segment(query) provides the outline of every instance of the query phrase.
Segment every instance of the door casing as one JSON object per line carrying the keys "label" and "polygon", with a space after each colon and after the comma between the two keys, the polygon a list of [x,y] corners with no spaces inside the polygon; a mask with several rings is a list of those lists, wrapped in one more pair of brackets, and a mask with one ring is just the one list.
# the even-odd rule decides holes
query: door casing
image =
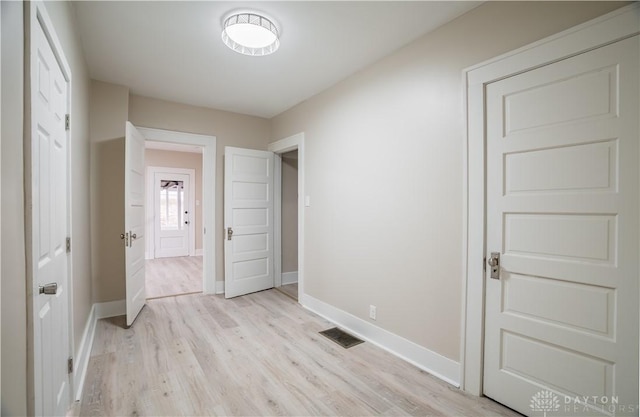
{"label": "door casing", "polygon": [[216,177],[216,137],[212,136],[149,128],[137,127],[146,140],[169,143],[199,146],[203,148],[202,187],[202,193],[203,197],[202,206],[203,250],[203,294],[216,294],[222,292],[221,288],[216,286],[216,244],[215,221],[216,201],[215,197]]}
{"label": "door casing", "polygon": [[275,180],[274,192],[275,196],[274,215],[274,254],[275,260],[274,287],[281,287],[282,279],[282,222],[281,213],[282,193],[281,184],[282,180],[281,173],[281,155],[294,150],[298,150],[298,301],[302,302],[304,295],[304,215],[305,208],[304,175],[304,154],[305,150],[304,141],[304,131],[297,134],[277,141],[269,144],[268,150],[274,152],[276,157],[275,170]]}
{"label": "door casing", "polygon": [[464,185],[463,204],[463,286],[461,354],[461,388],[472,394],[482,396],[485,280],[484,266],[486,214],[485,135],[484,127],[485,107],[485,85],[607,44],[633,36],[640,33],[640,4],[636,3],[622,8],[555,35],[467,69],[463,71],[463,83],[465,87],[466,133],[463,156]]}

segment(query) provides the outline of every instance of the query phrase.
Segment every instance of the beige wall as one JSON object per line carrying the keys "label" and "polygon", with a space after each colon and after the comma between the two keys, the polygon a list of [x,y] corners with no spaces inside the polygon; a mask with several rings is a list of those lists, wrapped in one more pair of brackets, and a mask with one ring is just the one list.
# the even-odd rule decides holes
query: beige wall
{"label": "beige wall", "polygon": [[90,110],[91,168],[91,221],[93,302],[104,302],[124,299],[125,287],[125,252],[124,243],[119,236],[124,230],[124,144],[125,126],[128,116],[128,106],[129,90],[125,87],[97,81],[91,81]]}
{"label": "beige wall", "polygon": [[[24,136],[22,121],[24,70],[22,49],[23,29],[23,7],[29,4],[2,2],[2,178],[2,321],[2,414],[23,415],[28,414],[27,397],[27,309],[24,228],[23,144]],[[75,14],[70,3],[48,2],[46,7],[72,72],[72,91],[70,155],[71,183],[71,233],[73,249],[71,266],[73,303],[72,319],[74,335],[74,347],[77,352],[91,306],[91,272],[89,206],[89,186],[88,101],[89,81],[85,62],[75,28]]]}
{"label": "beige wall", "polygon": [[292,151],[282,155],[282,233],[281,237],[282,253],[282,272],[298,272],[298,209],[297,205],[298,201],[298,168],[297,151]]}
{"label": "beige wall", "polygon": [[575,25],[621,6],[615,3],[595,2],[487,2],[333,87],[272,119],[272,139],[279,139],[305,131],[305,191],[312,203],[305,215],[305,290],[314,297],[366,320],[369,304],[377,305],[377,325],[451,359],[459,361],[462,293],[463,144],[462,69]]}
{"label": "beige wall", "polygon": [[[148,167],[152,166],[157,167],[164,167],[190,169],[195,170],[195,184],[192,185],[195,190],[195,200],[196,200],[194,229],[195,233],[195,250],[202,249],[202,200],[202,154],[196,153],[166,151],[154,149],[145,149],[145,173],[148,173]],[[153,207],[147,209],[149,213],[153,216]],[[153,190],[146,189],[147,194]],[[196,201],[200,202],[199,206]]]}
{"label": "beige wall", "polygon": [[1,415],[27,415],[27,387],[26,368],[27,364],[26,307],[26,282],[24,226],[23,117],[23,4],[19,2],[0,2],[0,3],[2,17],[1,30],[1,64],[2,87],[1,96],[1,187],[2,191],[1,208],[2,215],[0,228],[2,258],[1,269],[1,360],[2,368]]}
{"label": "beige wall", "polygon": [[216,201],[215,211],[216,215],[215,227],[216,239],[216,280],[220,281],[224,280],[222,239],[223,233],[223,176],[224,146],[230,146],[266,150],[269,141],[270,123],[267,119],[176,103],[139,96],[131,94],[129,98],[129,120],[136,126],[162,129],[216,136],[217,140],[216,181],[215,197]]}

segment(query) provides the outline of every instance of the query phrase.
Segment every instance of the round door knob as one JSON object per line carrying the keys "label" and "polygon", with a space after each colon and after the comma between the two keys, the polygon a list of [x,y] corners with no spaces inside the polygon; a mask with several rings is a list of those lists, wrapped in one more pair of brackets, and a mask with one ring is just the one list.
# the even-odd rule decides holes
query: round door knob
{"label": "round door knob", "polygon": [[499,261],[498,260],[497,258],[493,258],[493,257],[488,260],[488,264],[493,267],[497,266]]}
{"label": "round door knob", "polygon": [[132,235],[131,233],[131,239],[136,239],[137,238],[137,234],[133,233]]}

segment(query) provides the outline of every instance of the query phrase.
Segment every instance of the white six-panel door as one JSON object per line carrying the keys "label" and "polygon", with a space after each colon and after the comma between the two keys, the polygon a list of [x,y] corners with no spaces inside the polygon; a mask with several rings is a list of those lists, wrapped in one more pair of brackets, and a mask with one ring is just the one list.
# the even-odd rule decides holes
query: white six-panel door
{"label": "white six-panel door", "polygon": [[273,220],[274,156],[272,152],[225,147],[224,210],[225,236],[225,296],[229,298],[270,288],[274,285],[273,265],[274,259],[273,237],[274,231]]}
{"label": "white six-panel door", "polygon": [[[68,113],[68,85],[40,23],[34,19],[37,23],[32,31],[33,41],[32,60],[33,80],[31,99],[32,116],[31,162],[31,222],[33,283],[32,292],[34,311],[34,387],[36,415],[65,415],[69,404],[69,376],[67,370],[67,361],[69,353],[68,314],[68,257],[66,247],[68,212],[68,177],[67,166],[68,142],[64,116]],[[54,284],[58,287],[48,286],[50,294],[40,294],[40,289],[48,284]]]}
{"label": "white six-panel door", "polygon": [[[484,366],[484,393],[526,415],[562,415],[637,414],[638,395],[639,209],[639,105],[638,36],[490,84],[487,88],[487,260],[493,252],[500,252],[500,279],[491,279],[487,270]],[[589,411],[580,408],[585,404],[574,404],[576,397],[584,399]]]}
{"label": "white six-panel door", "polygon": [[126,273],[126,302],[127,326],[131,326],[138,314],[144,306],[146,300],[145,281],[145,241],[144,237],[145,233],[144,226],[145,213],[144,202],[145,195],[144,184],[144,158],[145,140],[142,135],[130,122],[126,122],[125,141],[125,243]]}

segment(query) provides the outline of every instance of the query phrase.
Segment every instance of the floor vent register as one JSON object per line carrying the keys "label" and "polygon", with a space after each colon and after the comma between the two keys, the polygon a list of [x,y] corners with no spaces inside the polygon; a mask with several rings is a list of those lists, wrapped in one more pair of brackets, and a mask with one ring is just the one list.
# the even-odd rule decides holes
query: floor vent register
{"label": "floor vent register", "polygon": [[351,335],[336,327],[330,329],[318,332],[321,334],[344,348],[349,348],[355,346],[364,342],[364,341]]}

